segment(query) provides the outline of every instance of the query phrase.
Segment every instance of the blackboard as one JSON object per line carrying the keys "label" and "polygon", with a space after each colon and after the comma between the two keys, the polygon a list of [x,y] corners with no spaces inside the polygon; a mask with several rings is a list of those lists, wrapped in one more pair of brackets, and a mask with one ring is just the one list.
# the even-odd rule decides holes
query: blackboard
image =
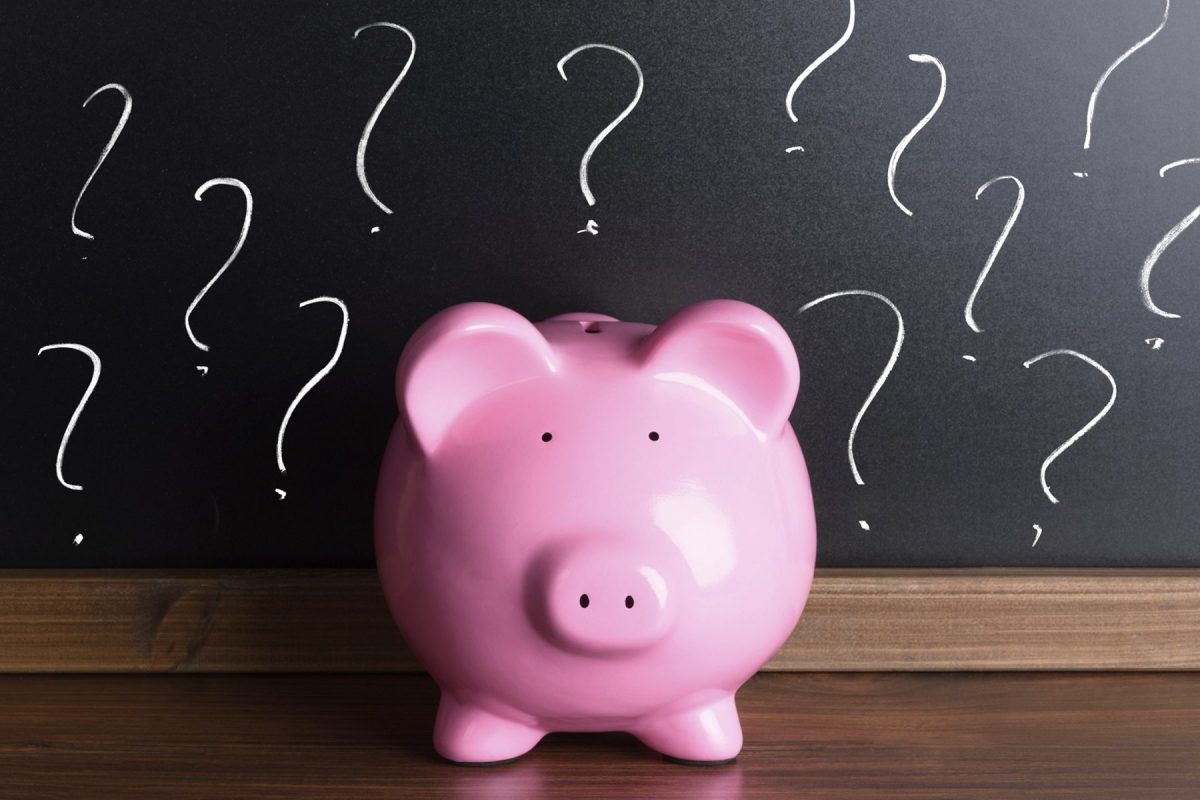
{"label": "blackboard", "polygon": [[[4,278],[0,567],[369,566],[375,474],[394,415],[393,366],[409,334],[438,309],[472,299],[505,304],[535,320],[576,310],[654,324],[698,299],[729,296],[764,307],[794,336],[804,375],[793,421],[809,462],[819,521],[819,566],[1179,566],[1200,564],[1200,230],[1187,230],[1200,200],[1200,66],[1200,7],[1176,2],[779,2],[704,4],[468,2],[464,3],[8,2],[0,34],[6,78],[0,85],[0,259]],[[56,468],[62,437],[94,373],[88,352],[48,344],[86,345],[103,367]],[[579,177],[584,152],[637,96],[637,103],[591,152],[587,202]],[[245,243],[220,278],[246,219],[246,194],[223,177],[243,182],[254,204]],[[894,351],[901,318],[905,336],[888,377],[861,411]],[[278,454],[284,412],[322,369],[324,375],[294,407]],[[1093,426],[1040,472],[1046,458],[1104,410]],[[102,163],[96,163],[128,105],[131,111]],[[977,292],[980,275],[1010,219],[1009,230]]]}

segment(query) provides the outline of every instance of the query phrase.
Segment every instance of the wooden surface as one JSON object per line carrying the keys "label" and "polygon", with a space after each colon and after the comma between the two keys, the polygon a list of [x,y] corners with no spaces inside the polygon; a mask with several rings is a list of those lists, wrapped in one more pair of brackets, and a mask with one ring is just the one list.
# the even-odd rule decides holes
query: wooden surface
{"label": "wooden surface", "polygon": [[[770,670],[868,671],[877,670],[969,670],[1200,669],[1200,570],[961,569],[957,570],[818,570],[807,608],[793,636],[766,668]],[[374,569],[351,570],[0,570],[0,672],[134,672],[413,671],[419,668],[400,638],[387,610]]]}
{"label": "wooden surface", "polygon": [[390,798],[686,798],[690,800],[746,798],[889,798],[976,798],[1195,799],[1200,791],[1200,674],[1174,673],[762,673],[738,693],[747,743],[735,765],[693,768],[667,763],[627,734],[553,734],[519,762],[493,767],[459,767],[438,759],[429,743],[438,690],[425,675],[0,675],[0,795],[7,800],[98,797],[147,798]]}

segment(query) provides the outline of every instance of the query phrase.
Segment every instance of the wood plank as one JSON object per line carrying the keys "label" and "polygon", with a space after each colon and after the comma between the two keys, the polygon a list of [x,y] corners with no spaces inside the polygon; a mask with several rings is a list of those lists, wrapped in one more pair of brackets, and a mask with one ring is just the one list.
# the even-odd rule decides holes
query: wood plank
{"label": "wood plank", "polygon": [[463,768],[440,760],[431,749],[430,736],[437,699],[436,687],[426,675],[0,675],[0,784],[5,800],[75,800],[80,797],[173,798],[249,797],[285,800],[312,798],[645,798],[819,798],[835,800],[1015,798],[1113,800],[1193,800],[1200,785],[1200,673],[761,673],[739,693],[746,744],[735,765],[693,768],[666,763],[627,734],[553,734],[513,765]]}
{"label": "wood plank", "polygon": [[[874,671],[879,670],[1081,670],[1091,669],[1200,670],[1200,570],[1124,569],[1010,569],[868,570],[820,569],[805,613],[793,636],[767,666],[768,670]],[[391,622],[374,570],[160,570],[0,570],[0,672],[107,672],[412,671],[420,669]]]}
{"label": "wood plank", "polygon": [[779,668],[813,670],[945,670],[1200,669],[1200,569],[987,569],[923,570],[828,570],[819,576],[799,626],[776,659]]}
{"label": "wood plank", "polygon": [[374,570],[10,570],[0,571],[0,672],[111,672],[395,671],[414,671],[420,667],[402,641],[389,614]]}

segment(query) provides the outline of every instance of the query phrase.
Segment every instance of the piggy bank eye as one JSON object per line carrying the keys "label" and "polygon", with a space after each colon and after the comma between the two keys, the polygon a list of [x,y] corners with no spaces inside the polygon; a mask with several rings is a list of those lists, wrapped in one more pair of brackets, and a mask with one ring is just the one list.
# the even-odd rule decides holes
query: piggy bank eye
{"label": "piggy bank eye", "polygon": [[658,432],[652,430],[649,434],[649,439],[652,441],[658,441],[660,437]]}
{"label": "piggy bank eye", "polygon": [[549,442],[553,438],[551,432],[544,432],[541,437],[543,442]]}

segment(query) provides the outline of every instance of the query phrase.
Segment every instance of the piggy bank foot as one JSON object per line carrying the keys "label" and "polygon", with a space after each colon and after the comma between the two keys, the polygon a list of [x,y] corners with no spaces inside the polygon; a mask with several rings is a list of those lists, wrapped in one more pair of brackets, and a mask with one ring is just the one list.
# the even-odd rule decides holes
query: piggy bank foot
{"label": "piggy bank foot", "polygon": [[510,761],[526,753],[544,736],[545,732],[494,714],[481,708],[460,702],[443,691],[434,728],[434,745],[438,753],[448,760],[460,763],[478,765]]}
{"label": "piggy bank foot", "polygon": [[647,745],[663,754],[668,760],[685,763],[702,764],[718,764],[732,762],[742,748],[743,736],[733,696],[728,695],[718,700],[695,707],[687,711],[651,719],[631,732]]}

